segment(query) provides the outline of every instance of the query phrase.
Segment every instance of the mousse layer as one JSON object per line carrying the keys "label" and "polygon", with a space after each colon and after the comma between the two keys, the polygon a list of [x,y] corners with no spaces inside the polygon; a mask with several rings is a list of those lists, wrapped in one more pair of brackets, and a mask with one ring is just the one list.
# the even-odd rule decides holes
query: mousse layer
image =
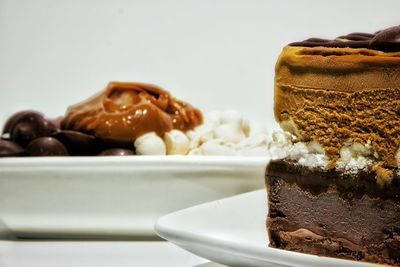
{"label": "mousse layer", "polygon": [[267,168],[266,181],[268,190],[269,210],[267,224],[270,241],[270,246],[299,252],[395,265],[400,265],[400,223],[398,219],[400,215],[400,206],[399,197],[397,193],[399,188],[399,176],[395,177],[393,186],[386,190],[376,187],[374,181],[374,172],[360,172],[356,176],[344,177],[342,173],[332,170],[328,171],[317,168],[304,167],[290,162],[280,160],[271,162]]}
{"label": "mousse layer", "polygon": [[283,51],[276,66],[275,87],[275,115],[282,128],[291,132],[302,141],[315,141],[319,142],[332,160],[331,168],[339,156],[340,150],[347,142],[356,142],[362,144],[371,144],[371,149],[376,154],[377,162],[384,167],[392,167],[399,166],[395,156],[400,144],[400,52],[389,53],[366,49],[287,46]]}

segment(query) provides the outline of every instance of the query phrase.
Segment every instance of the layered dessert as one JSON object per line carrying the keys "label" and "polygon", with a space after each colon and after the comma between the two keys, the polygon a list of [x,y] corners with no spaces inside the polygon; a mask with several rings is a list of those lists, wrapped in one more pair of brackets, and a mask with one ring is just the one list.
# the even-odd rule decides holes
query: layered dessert
{"label": "layered dessert", "polygon": [[331,40],[315,38],[290,44],[283,49],[276,65],[274,110],[276,119],[284,132],[275,134],[270,148],[272,160],[267,167],[266,176],[269,210],[267,225],[271,247],[312,254],[395,265],[400,266],[400,69],[400,25],[373,34],[363,33],[354,33]]}
{"label": "layered dessert", "polygon": [[29,110],[18,112],[9,118],[4,126],[0,141],[0,157],[31,156],[95,156],[168,155],[239,155],[266,156],[268,152],[267,148],[268,136],[266,132],[232,111],[210,113],[205,119],[199,109],[195,108],[191,105],[172,96],[167,90],[155,85],[141,83],[111,82],[105,89],[86,100],[69,107],[64,116],[54,119],[50,119],[40,112]]}

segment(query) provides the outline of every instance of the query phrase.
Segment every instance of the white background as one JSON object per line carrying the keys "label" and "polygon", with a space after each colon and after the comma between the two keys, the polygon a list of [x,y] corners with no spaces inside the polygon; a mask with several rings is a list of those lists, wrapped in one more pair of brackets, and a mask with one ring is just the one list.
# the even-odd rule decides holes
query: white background
{"label": "white background", "polygon": [[191,103],[206,112],[214,110],[236,109],[246,117],[256,119],[267,125],[272,125],[274,119],[272,111],[274,64],[283,46],[290,42],[312,37],[334,37],[355,31],[371,32],[400,23],[400,1],[347,0],[323,1],[253,0],[249,1],[219,0],[180,0],[118,1],[72,0],[59,1],[49,0],[0,0],[0,124],[14,111],[28,108],[40,110],[51,116],[56,116],[64,113],[68,105],[84,99],[103,88],[110,80],[151,82],[164,87],[178,97]]}

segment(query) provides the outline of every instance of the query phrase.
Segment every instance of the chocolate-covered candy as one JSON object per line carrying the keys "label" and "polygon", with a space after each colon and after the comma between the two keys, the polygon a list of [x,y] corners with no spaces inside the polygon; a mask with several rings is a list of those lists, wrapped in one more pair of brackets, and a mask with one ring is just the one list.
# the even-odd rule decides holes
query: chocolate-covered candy
{"label": "chocolate-covered candy", "polygon": [[67,156],[69,155],[67,150],[63,144],[61,142],[54,138],[50,137],[40,137],[30,142],[26,148],[26,151],[27,155],[32,156]]}
{"label": "chocolate-covered candy", "polygon": [[99,151],[97,147],[96,140],[94,136],[83,133],[77,131],[67,130],[61,130],[52,136],[57,139],[65,145],[70,155],[96,155]]}
{"label": "chocolate-covered candy", "polygon": [[28,112],[17,117],[10,126],[10,139],[15,142],[24,147],[36,138],[49,136],[58,130],[55,125],[41,114],[36,112]]}
{"label": "chocolate-covered candy", "polygon": [[12,114],[14,115],[10,116],[4,125],[2,132],[3,134],[11,132],[10,131],[10,129],[12,129],[14,125],[20,118],[22,116],[26,114],[34,114],[38,115],[43,116],[43,114],[39,112],[31,110],[25,110]]}
{"label": "chocolate-covered candy", "polygon": [[18,156],[23,154],[24,150],[22,147],[15,143],[10,141],[4,140],[0,140],[0,157],[11,157]]}
{"label": "chocolate-covered candy", "polygon": [[103,150],[115,148],[121,148],[133,150],[136,148],[134,148],[134,144],[131,139],[131,141],[121,141],[109,139],[99,138],[97,138],[97,141],[102,149],[100,150]]}
{"label": "chocolate-covered candy", "polygon": [[127,149],[117,148],[113,148],[115,149],[108,149],[103,151],[98,155],[101,156],[126,156],[133,155],[135,154],[133,150]]}
{"label": "chocolate-covered candy", "polygon": [[63,117],[62,116],[58,116],[58,117],[50,119],[50,120],[57,129],[60,129],[61,127],[61,122],[63,119]]}

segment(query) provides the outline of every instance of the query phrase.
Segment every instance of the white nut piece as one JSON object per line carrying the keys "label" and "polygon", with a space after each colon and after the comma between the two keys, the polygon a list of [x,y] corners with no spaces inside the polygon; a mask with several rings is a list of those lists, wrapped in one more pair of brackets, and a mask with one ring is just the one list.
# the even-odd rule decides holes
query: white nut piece
{"label": "white nut piece", "polygon": [[164,142],[156,133],[152,132],[143,135],[139,137],[135,140],[134,145],[136,150],[136,154],[141,155],[166,155],[166,147]]}
{"label": "white nut piece", "polygon": [[237,143],[245,139],[245,135],[240,127],[240,125],[236,124],[222,124],[215,129],[214,134],[215,132],[215,137],[223,140],[224,142],[229,143]]}
{"label": "white nut piece", "polygon": [[170,155],[186,155],[189,149],[189,139],[182,131],[176,130],[175,129],[164,134],[164,141],[166,146],[167,154]]}

